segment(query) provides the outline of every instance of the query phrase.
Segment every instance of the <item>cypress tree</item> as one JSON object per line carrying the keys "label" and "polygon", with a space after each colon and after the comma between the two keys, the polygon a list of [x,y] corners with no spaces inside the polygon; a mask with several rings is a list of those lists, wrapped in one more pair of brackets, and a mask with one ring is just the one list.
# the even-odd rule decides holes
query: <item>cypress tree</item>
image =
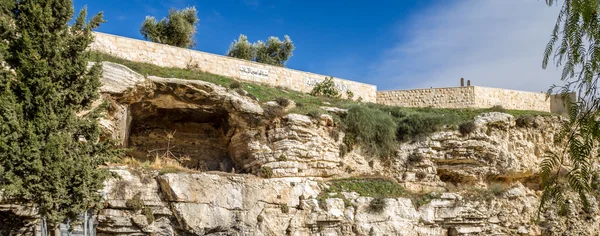
{"label": "cypress tree", "polygon": [[[86,68],[91,55],[85,50],[93,40],[92,30],[98,27],[103,21],[101,12],[86,22],[86,9],[82,10],[70,27],[69,22],[74,15],[72,0],[0,0],[0,185],[1,201],[11,203],[31,206],[38,209],[39,215],[46,220],[51,229],[59,223],[69,220],[74,223],[77,217],[86,210],[97,205],[101,197],[100,190],[109,172],[98,168],[115,152],[110,149],[110,143],[101,139],[96,119],[100,114],[100,109],[92,109],[91,105],[98,97],[99,78],[101,74],[100,64]],[[81,115],[87,108],[93,111]]]}

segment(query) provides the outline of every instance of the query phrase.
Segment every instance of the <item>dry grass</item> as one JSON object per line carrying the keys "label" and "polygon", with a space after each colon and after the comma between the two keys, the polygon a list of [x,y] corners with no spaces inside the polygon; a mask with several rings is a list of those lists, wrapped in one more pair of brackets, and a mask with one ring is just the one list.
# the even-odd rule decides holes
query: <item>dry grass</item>
{"label": "dry grass", "polygon": [[171,173],[175,173],[179,172],[190,173],[199,172],[192,169],[187,168],[179,163],[181,162],[171,158],[166,158],[163,156],[156,156],[153,161],[146,161],[142,162],[134,158],[128,157],[122,159],[118,164],[126,166],[135,169],[154,170],[159,171],[160,174]]}

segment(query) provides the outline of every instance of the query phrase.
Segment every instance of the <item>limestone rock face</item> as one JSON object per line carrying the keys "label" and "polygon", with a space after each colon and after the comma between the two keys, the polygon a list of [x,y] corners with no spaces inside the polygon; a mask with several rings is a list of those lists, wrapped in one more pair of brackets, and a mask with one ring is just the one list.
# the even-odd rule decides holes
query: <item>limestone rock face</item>
{"label": "limestone rock face", "polygon": [[[99,122],[110,135],[131,149],[130,154],[138,159],[150,160],[157,156],[167,155],[188,160],[185,166],[200,170],[210,170],[248,172],[259,174],[263,167],[272,169],[274,176],[331,176],[340,173],[342,160],[339,154],[339,147],[343,138],[343,134],[336,133],[332,117],[327,115],[314,119],[299,114],[290,114],[274,120],[270,120],[264,116],[264,110],[257,101],[220,86],[202,81],[185,80],[150,76],[146,78],[120,65],[112,63],[103,63],[104,71],[101,90],[103,97],[111,102],[110,115]],[[282,109],[287,109],[295,104],[292,102]],[[272,101],[265,106],[278,106]]]}
{"label": "limestone rock face", "polygon": [[[556,116],[537,116],[526,122],[520,122],[512,115],[495,112],[482,114],[473,120],[472,130],[464,131],[448,130],[432,134],[422,139],[401,143],[396,157],[385,162],[362,154],[359,148],[341,155],[344,135],[331,116],[326,114],[316,117],[285,113],[295,104],[289,103],[285,106],[274,101],[260,103],[242,91],[235,91],[207,82],[143,76],[117,64],[103,63],[104,71],[102,97],[110,103],[109,114],[100,121],[107,134],[127,147],[131,156],[143,161],[163,157],[175,159],[195,173],[159,173],[123,168],[111,168],[121,178],[107,181],[104,191],[106,206],[97,218],[99,235],[410,235],[541,235],[565,231],[569,235],[595,235],[600,225],[597,213],[588,214],[573,208],[562,210],[552,209],[536,221],[540,195],[537,177],[539,164],[545,152],[554,148],[553,139],[564,119]],[[350,191],[324,196],[328,178],[359,177],[375,175],[393,178],[415,195],[409,197],[376,199],[382,208],[372,207],[373,198]],[[345,115],[347,110],[331,107],[322,107],[332,114]],[[492,182],[506,183],[500,188],[494,187]]]}
{"label": "limestone rock face", "polygon": [[[370,207],[373,198],[359,196],[354,193],[343,193],[344,198],[317,198],[325,186],[320,184],[322,178],[292,177],[265,179],[249,175],[236,175],[217,173],[190,174],[186,173],[155,175],[153,181],[142,184],[147,177],[122,169],[115,169],[115,173],[123,178],[108,181],[104,190],[107,206],[99,216],[98,235],[154,233],[158,235],[179,235],[184,234],[203,235],[413,235],[540,235],[555,232],[564,232],[568,227],[572,230],[570,235],[593,235],[598,229],[600,219],[596,216],[586,217],[573,212],[571,218],[557,217],[553,210],[542,216],[539,223],[535,223],[539,196],[533,191],[520,184],[515,185],[502,194],[487,198],[474,197],[466,193],[444,193],[433,198],[417,207],[414,199],[404,198],[385,198],[383,209],[376,211]],[[123,204],[124,198],[131,198],[140,192],[143,204],[153,209],[154,221],[148,223],[145,216]],[[122,193],[124,181],[128,187]]]}
{"label": "limestone rock face", "polygon": [[[402,144],[395,165],[397,169],[406,170],[395,172],[396,178],[415,190],[429,189],[433,190],[442,185],[440,182],[478,184],[491,179],[507,181],[523,180],[535,176],[538,171],[539,165],[545,153],[554,148],[553,139],[565,118],[554,116],[537,116],[529,127],[519,127],[515,122],[515,118],[508,114],[494,112],[480,115],[474,121],[476,128],[472,133],[465,134],[455,131],[438,132],[433,134],[423,141]],[[417,173],[421,173],[420,178],[416,177]]]}

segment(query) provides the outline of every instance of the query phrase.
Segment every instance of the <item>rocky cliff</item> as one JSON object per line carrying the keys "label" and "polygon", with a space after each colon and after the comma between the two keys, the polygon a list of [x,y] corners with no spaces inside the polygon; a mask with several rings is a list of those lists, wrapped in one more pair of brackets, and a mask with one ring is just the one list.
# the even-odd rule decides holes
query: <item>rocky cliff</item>
{"label": "rocky cliff", "polygon": [[[108,115],[100,121],[107,134],[128,148],[128,154],[139,162],[172,159],[185,169],[166,170],[133,165],[110,165],[110,169],[120,177],[108,180],[104,189],[105,207],[98,215],[97,235],[516,235],[597,235],[599,224],[596,204],[588,214],[573,205],[566,209],[552,209],[538,216],[540,194],[539,187],[538,166],[545,152],[554,148],[553,138],[564,119],[556,116],[539,116],[520,121],[511,115],[495,112],[482,114],[475,118],[468,133],[450,129],[401,144],[394,158],[383,160],[363,154],[359,147],[342,155],[344,133],[329,114],[311,117],[287,112],[294,106],[293,102],[258,101],[246,95],[243,90],[228,89],[207,82],[142,76],[118,64],[104,63],[102,98],[110,103]],[[379,193],[392,189],[377,187],[379,182],[402,186],[404,191],[388,196],[368,194],[372,190]],[[330,112],[343,113],[347,111],[329,107]],[[344,179],[347,186],[336,184],[335,179]]]}

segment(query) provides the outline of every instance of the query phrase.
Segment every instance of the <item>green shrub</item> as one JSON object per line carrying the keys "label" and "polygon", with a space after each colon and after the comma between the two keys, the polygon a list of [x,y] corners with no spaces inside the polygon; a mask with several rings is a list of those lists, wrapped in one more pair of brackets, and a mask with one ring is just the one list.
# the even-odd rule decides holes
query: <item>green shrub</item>
{"label": "green shrub", "polygon": [[508,186],[506,184],[500,183],[494,182],[496,183],[493,183],[489,184],[488,189],[494,196],[498,196],[506,192]]}
{"label": "green shrub", "polygon": [[477,128],[477,127],[473,121],[468,121],[470,122],[461,123],[463,124],[459,125],[459,131],[462,135],[466,135],[471,133],[475,131]]}
{"label": "green shrub", "polygon": [[326,79],[321,82],[316,84],[310,93],[311,95],[316,96],[323,96],[333,98],[339,98],[341,95],[337,88],[335,86],[335,82],[333,81],[333,77],[328,77],[330,78],[324,78]]}
{"label": "green shrub", "polygon": [[274,175],[273,170],[272,168],[267,166],[263,166],[261,169],[261,175],[265,178],[272,178]]}
{"label": "green shrub", "polygon": [[141,210],[144,206],[144,204],[142,200],[141,199],[141,193],[138,192],[138,193],[134,195],[132,199],[128,199],[125,204],[127,208],[128,208],[138,211],[136,210]]}
{"label": "green shrub", "polygon": [[348,99],[352,100],[354,97],[354,93],[350,90],[349,89],[346,91],[347,97]]}
{"label": "green shrub", "polygon": [[154,217],[153,212],[151,207],[143,207],[141,212],[147,219],[148,224],[150,224],[154,221]]}
{"label": "green shrub", "polygon": [[416,178],[420,180],[424,179],[427,175],[425,172],[421,171],[420,171],[416,173],[415,176]]}
{"label": "green shrub", "polygon": [[499,105],[495,105],[493,106],[492,106],[489,110],[493,112],[500,112],[505,113],[507,112],[507,108],[506,110],[503,106]]}
{"label": "green shrub", "polygon": [[422,155],[418,155],[414,153],[410,153],[407,159],[407,161],[410,163],[418,163],[422,161],[423,160],[423,156]]}
{"label": "green shrub", "polygon": [[379,213],[383,211],[387,205],[385,198],[381,197],[377,197],[373,199],[372,199],[369,205],[369,210],[370,212]]}
{"label": "green shrub", "polygon": [[283,203],[281,203],[280,206],[281,212],[286,214],[289,213],[289,206],[287,204]]}
{"label": "green shrub", "polygon": [[249,93],[247,92],[243,89],[244,88],[239,87],[234,90],[239,94],[243,96],[245,96]]}
{"label": "green shrub", "polygon": [[235,89],[242,88],[242,84],[238,81],[233,81],[229,86],[230,89]]}
{"label": "green shrub", "polygon": [[279,97],[275,99],[275,100],[279,105],[283,107],[287,107],[290,103],[291,102],[287,99],[283,97]]}
{"label": "green shrub", "polygon": [[530,127],[534,128],[538,128],[538,124],[535,121],[535,116],[531,115],[521,115],[516,119],[516,123],[517,127],[524,128]]}
{"label": "green shrub", "polygon": [[285,154],[281,154],[278,159],[278,161],[287,161],[288,160],[286,155]]}
{"label": "green shrub", "polygon": [[319,118],[322,113],[320,110],[316,110],[316,109],[315,110],[311,110],[307,113],[307,117],[308,116],[312,118],[315,119]]}
{"label": "green shrub", "polygon": [[451,120],[456,119],[456,116],[450,114],[446,115],[441,115],[433,113],[412,113],[408,114],[398,113],[394,116],[398,126],[396,134],[398,140],[405,141],[414,138],[422,137],[427,135],[441,130],[444,126],[449,124]]}
{"label": "green shrub", "polygon": [[344,138],[344,143],[351,149],[355,143],[364,148],[365,151],[370,154],[382,157],[388,157],[393,155],[397,147],[396,132],[397,126],[392,116],[386,112],[376,109],[370,108],[366,106],[354,106],[348,110],[348,113],[344,119],[347,134]]}
{"label": "green shrub", "polygon": [[286,114],[286,113],[283,107],[279,106],[275,106],[265,105],[263,108],[265,117],[269,118],[282,117]]}
{"label": "green shrub", "polygon": [[412,199],[416,208],[429,203],[430,202],[435,198],[432,194],[426,194],[422,195],[414,195]]}

